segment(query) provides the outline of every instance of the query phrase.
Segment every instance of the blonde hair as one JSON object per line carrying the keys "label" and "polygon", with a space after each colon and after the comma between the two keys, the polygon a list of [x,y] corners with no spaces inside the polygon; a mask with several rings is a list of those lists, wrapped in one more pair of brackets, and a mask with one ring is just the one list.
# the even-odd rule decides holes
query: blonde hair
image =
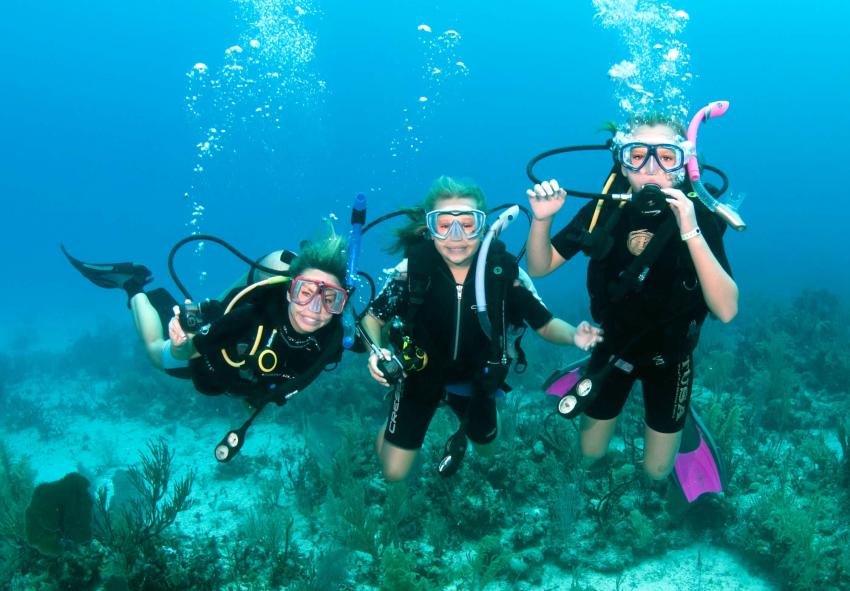
{"label": "blonde hair", "polygon": [[626,123],[621,125],[611,121],[605,123],[603,129],[614,135],[619,131],[626,133],[632,132],[639,127],[645,126],[649,127],[662,126],[670,127],[676,134],[686,138],[687,130],[684,122],[677,118],[668,114],[652,112],[633,115]]}
{"label": "blonde hair", "polygon": [[445,175],[436,179],[432,184],[423,202],[419,206],[403,209],[404,213],[410,220],[407,225],[395,231],[396,237],[395,241],[388,251],[392,253],[400,252],[421,241],[427,232],[425,217],[427,212],[433,210],[438,202],[449,199],[461,198],[472,200],[475,208],[487,212],[487,207],[485,195],[480,187],[472,181],[456,179]]}

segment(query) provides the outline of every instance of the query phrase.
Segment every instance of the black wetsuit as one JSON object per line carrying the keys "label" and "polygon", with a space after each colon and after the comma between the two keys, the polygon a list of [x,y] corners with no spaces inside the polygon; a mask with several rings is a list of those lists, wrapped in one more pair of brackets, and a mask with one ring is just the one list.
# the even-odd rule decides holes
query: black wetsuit
{"label": "black wetsuit", "polygon": [[[475,260],[462,286],[457,285],[448,267],[429,240],[413,248],[417,250],[408,255],[409,272],[415,274],[428,273],[429,284],[414,316],[411,336],[415,344],[428,352],[428,364],[422,371],[411,372],[397,390],[390,411],[384,439],[403,449],[420,449],[429,424],[440,402],[445,398],[448,404],[459,417],[467,416],[467,435],[473,442],[484,443],[492,441],[498,432],[494,397],[446,395],[446,385],[454,383],[466,383],[474,381],[487,360],[491,342],[481,328],[475,312]],[[551,320],[552,315],[534,295],[523,286],[508,287],[506,299],[506,322],[514,326],[528,325],[537,330]],[[370,308],[370,313],[385,322],[395,317],[407,318],[411,295],[409,283],[406,275],[389,280]],[[418,265],[427,265],[428,271],[413,267]]]}
{"label": "black wetsuit", "polygon": [[340,318],[335,315],[328,325],[310,334],[298,334],[290,324],[286,294],[289,282],[255,288],[245,302],[239,302],[235,309],[201,330],[193,339],[193,344],[201,356],[190,360],[191,377],[197,390],[206,395],[232,394],[252,400],[259,400],[274,393],[279,402],[283,394],[292,391],[295,379],[299,378],[298,388],[302,388],[315,379],[327,365],[337,362],[342,356],[342,332]]}
{"label": "black wetsuit", "polygon": [[[640,289],[628,292],[623,296],[615,293],[618,280],[666,219],[673,218],[669,209],[652,218],[635,214],[626,206],[613,228],[607,223],[618,205],[606,202],[593,232],[608,232],[614,243],[605,257],[590,260],[588,271],[588,288],[593,318],[605,330],[605,341],[593,351],[588,369],[591,373],[605,364],[611,355],[621,353],[626,345],[632,343],[622,357],[635,367],[631,374],[615,370],[603,385],[599,395],[584,413],[595,419],[611,419],[619,415],[635,380],[640,378],[643,388],[647,425],[656,431],[672,433],[682,429],[690,399],[693,377],[692,353],[697,344],[701,326],[708,312],[687,244],[680,240],[677,228],[646,276]],[[597,202],[590,202],[580,210],[570,223],[553,237],[552,245],[563,258],[568,260],[586,247],[589,227]],[[697,222],[710,249],[722,267],[731,274],[722,239],[725,228],[722,222],[698,202],[694,202]]]}

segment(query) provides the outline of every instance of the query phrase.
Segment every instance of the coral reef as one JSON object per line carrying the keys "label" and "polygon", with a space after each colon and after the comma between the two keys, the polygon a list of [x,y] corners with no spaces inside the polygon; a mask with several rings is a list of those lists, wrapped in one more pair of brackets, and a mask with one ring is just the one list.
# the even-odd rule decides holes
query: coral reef
{"label": "coral reef", "polygon": [[[590,589],[589,573],[608,573],[618,589],[629,589],[622,573],[637,564],[706,543],[727,548],[787,591],[850,588],[850,420],[850,361],[841,352],[850,338],[848,306],[826,292],[804,292],[790,303],[743,304],[740,322],[724,328],[708,323],[698,352],[694,401],[725,458],[730,481],[725,493],[673,511],[668,487],[642,479],[643,415],[639,389],[629,399],[614,444],[606,459],[586,468],[577,449],[578,426],[552,413],[552,401],[539,393],[539,382],[555,362],[552,348],[532,341],[525,343],[532,365],[528,374],[508,378],[516,388],[501,404],[501,447],[491,459],[468,453],[459,472],[446,480],[435,471],[446,439],[457,427],[447,410],[438,411],[414,472],[404,483],[385,483],[374,455],[374,436],[387,417],[380,389],[366,378],[361,359],[348,356],[338,368],[281,409],[270,409],[253,430],[243,452],[228,465],[216,466],[210,452],[216,437],[244,411],[238,401],[196,396],[183,383],[158,376],[134,361],[73,371],[86,386],[75,389],[73,375],[62,382],[75,395],[40,400],[41,378],[4,357],[0,362],[15,367],[15,380],[5,383],[2,397],[30,407],[5,421],[7,432],[29,412],[23,429],[42,445],[50,438],[37,435],[66,413],[99,414],[118,424],[133,419],[171,438],[151,440],[131,467],[118,449],[99,449],[95,433],[82,440],[100,461],[85,478],[110,485],[97,488],[92,540],[53,544],[48,556],[27,544],[25,513],[33,498],[35,473],[19,451],[0,445],[0,587],[12,589],[195,589],[390,590],[473,589],[486,591],[545,588],[554,573],[575,589]],[[706,561],[695,552],[691,588],[709,588]],[[182,437],[201,448],[197,455],[183,459],[172,444]],[[817,335],[801,344],[799,334]]]}
{"label": "coral reef", "polygon": [[30,502],[25,513],[27,542],[44,554],[53,556],[57,555],[70,544],[85,543],[91,541],[91,528],[93,500],[88,490],[90,485],[89,481],[78,472],[68,474],[59,481],[39,484],[34,490]]}

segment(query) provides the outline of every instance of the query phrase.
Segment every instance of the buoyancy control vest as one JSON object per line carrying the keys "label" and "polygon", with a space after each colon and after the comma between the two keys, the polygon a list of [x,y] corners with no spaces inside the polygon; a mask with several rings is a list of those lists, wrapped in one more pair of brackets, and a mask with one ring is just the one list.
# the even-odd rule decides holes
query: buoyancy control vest
{"label": "buoyancy control vest", "polygon": [[[193,382],[199,391],[206,394],[219,394],[226,391],[253,400],[267,398],[281,405],[287,394],[304,387],[315,379],[325,367],[338,361],[342,353],[341,343],[342,330],[340,320],[335,316],[329,325],[310,335],[299,335],[294,332],[287,319],[285,294],[288,283],[278,277],[273,283],[265,285],[260,282],[249,292],[231,303],[227,313],[206,330],[213,332],[216,347],[212,350],[203,350],[207,334],[195,336],[203,357],[194,361]],[[314,357],[307,363],[298,362],[296,368],[287,362],[287,355]]]}
{"label": "buoyancy control vest", "polygon": [[[405,254],[408,261],[407,270],[408,302],[402,316],[405,329],[411,333],[416,344],[427,351],[431,360],[439,359],[443,363],[460,362],[480,367],[506,355],[504,337],[507,320],[505,316],[505,292],[518,276],[518,266],[514,257],[506,253],[502,242],[494,241],[487,263],[486,284],[489,317],[494,330],[494,339],[489,339],[480,326],[476,316],[474,288],[474,274],[471,269],[463,285],[457,284],[431,241],[424,241],[408,248]],[[471,266],[473,269],[478,256],[477,252]]]}
{"label": "buoyancy control vest", "polygon": [[[671,361],[678,361],[693,350],[698,340],[700,328],[708,312],[693,263],[686,245],[678,240],[677,224],[671,212],[664,207],[657,220],[640,220],[648,223],[638,223],[628,209],[631,205],[604,201],[597,209],[593,224],[583,236],[581,249],[589,258],[587,282],[592,318],[606,329],[606,339],[610,339],[615,347],[629,336],[648,329],[645,344],[634,347],[635,357],[650,358],[660,355]],[[700,226],[717,223],[701,203],[694,201]],[[658,325],[658,331],[651,331],[652,325]]]}

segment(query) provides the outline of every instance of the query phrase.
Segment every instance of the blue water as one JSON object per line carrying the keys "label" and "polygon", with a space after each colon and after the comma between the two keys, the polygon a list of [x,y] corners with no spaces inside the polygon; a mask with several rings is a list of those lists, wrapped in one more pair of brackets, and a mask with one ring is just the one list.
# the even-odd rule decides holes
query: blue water
{"label": "blue water", "polygon": [[[15,365],[36,384],[43,358],[25,352],[53,348],[93,364],[115,352],[64,346],[104,322],[121,335],[110,341],[101,329],[92,349],[126,346],[134,338],[122,293],[94,288],[67,264],[58,247],[63,242],[75,256],[94,262],[135,261],[150,266],[159,285],[173,289],[165,264],[170,245],[196,229],[224,237],[253,257],[322,233],[325,218],[337,217],[337,231],[347,232],[348,207],[357,191],[369,196],[369,218],[421,200],[433,179],[443,174],[475,179],[493,204],[525,201],[525,163],[537,153],[555,146],[604,142],[599,129],[606,120],[623,120],[607,70],[628,55],[621,36],[595,19],[593,3],[532,0],[522,3],[315,0],[298,23],[316,50],[295,69],[267,57],[251,67],[248,40],[255,37],[251,7],[286,7],[293,15],[297,4],[239,0],[32,2],[6,0],[0,7],[0,243],[4,288],[0,293],[0,334]],[[737,326],[748,326],[763,302],[788,302],[808,287],[835,292],[846,311],[850,288],[844,253],[850,219],[844,201],[850,121],[850,68],[846,62],[847,4],[836,0],[785,3],[673,0],[691,19],[678,39],[687,44],[693,81],[683,89],[693,110],[719,98],[732,101],[727,115],[700,128],[700,152],[730,176],[732,192],[748,194],[740,212],[750,225],[746,233],[727,232],[725,244],[743,298]],[[199,255],[186,248],[177,263],[194,294],[212,297],[244,269],[226,253],[209,244]],[[583,261],[577,261],[536,283],[553,312],[575,322],[587,316]],[[265,97],[236,86],[226,92],[198,86],[196,64],[205,63],[210,77],[222,78],[228,47],[243,45],[240,64],[249,66],[230,81],[281,69],[287,86],[254,80]],[[611,163],[605,156],[547,161],[538,171],[576,189],[597,190]],[[380,250],[390,242],[388,225],[364,237],[363,267],[375,276],[396,260]],[[67,386],[84,414],[89,383],[71,370],[54,369],[54,382],[37,386],[58,400]],[[144,399],[122,419],[161,420]],[[734,387],[740,401],[767,390],[748,386],[774,382],[754,379]],[[294,60],[293,39],[259,48]],[[773,366],[790,367],[791,346],[771,357],[761,350],[754,360],[779,359]],[[512,248],[522,243],[527,226],[520,220],[506,234]],[[838,401],[847,397],[829,388],[830,415],[847,416]],[[816,404],[803,428],[827,428]],[[583,202],[572,201],[554,222],[560,228]],[[4,396],[26,396],[30,391],[15,380]],[[224,425],[202,436],[205,455]],[[813,320],[812,334],[844,334]],[[215,127],[214,153],[199,148]],[[245,455],[268,459],[259,443]],[[841,362],[824,354],[824,367],[835,368]],[[149,395],[130,383],[131,399]],[[44,436],[33,449],[56,442]],[[280,434],[269,420],[269,439]],[[103,394],[104,377],[91,392]],[[363,404],[378,407],[377,395]],[[787,325],[800,319],[786,312]],[[187,101],[200,88],[206,95]],[[795,345],[808,337],[792,334]]]}
{"label": "blue water", "polygon": [[[334,212],[344,221],[351,197],[360,190],[368,193],[370,217],[420,200],[432,179],[441,173],[474,178],[484,187],[492,204],[524,200],[526,161],[537,152],[558,145],[601,142],[605,137],[596,131],[605,120],[619,118],[607,70],[626,55],[619,36],[594,22],[592,2],[493,3],[480,1],[417,4],[410,2],[317,2],[322,16],[307,15],[303,21],[317,46],[306,72],[326,88],[306,101],[285,99],[281,126],[245,125],[206,166],[191,196],[204,204],[203,230],[223,236],[253,255],[297,242],[321,230],[320,218]],[[62,258],[57,245],[63,241],[78,257],[99,261],[134,260],[151,266],[159,282],[166,284],[165,257],[172,242],[187,234],[191,208],[183,196],[194,184],[199,124],[186,112],[187,74],[198,61],[220,69],[226,48],[240,41],[248,27],[238,2],[214,0],[176,2],[20,2],[5,2],[0,15],[4,67],[0,97],[0,157],[5,288],[0,299],[0,322],[9,330],[63,337],[102,317],[126,319],[117,294],[91,288]],[[680,1],[674,4],[691,15],[681,39],[689,46],[694,79],[686,94],[693,108],[718,98],[733,102],[727,116],[702,128],[699,145],[708,160],[728,172],[734,191],[749,195],[741,211],[751,228],[745,233],[727,235],[728,254],[743,293],[790,297],[805,287],[824,287],[845,297],[850,289],[850,275],[842,270],[849,213],[842,207],[850,88],[842,45],[850,9],[843,2],[787,2],[782,4]],[[454,54],[468,66],[468,75],[445,81],[416,128],[420,149],[391,158],[393,141],[404,143],[403,117],[431,87],[423,76],[422,22],[437,34],[452,28],[462,35]],[[238,270],[230,258],[209,246],[201,259],[185,259],[193,280],[202,269],[210,276],[197,290],[215,292]],[[597,166],[571,166],[569,161],[547,164],[544,171],[577,188],[595,189],[609,165],[603,158]],[[550,299],[566,289],[580,306],[583,301],[582,264],[538,282]],[[391,261],[379,251],[387,228],[367,237],[364,258],[373,273]],[[512,229],[518,241],[525,228]]]}

